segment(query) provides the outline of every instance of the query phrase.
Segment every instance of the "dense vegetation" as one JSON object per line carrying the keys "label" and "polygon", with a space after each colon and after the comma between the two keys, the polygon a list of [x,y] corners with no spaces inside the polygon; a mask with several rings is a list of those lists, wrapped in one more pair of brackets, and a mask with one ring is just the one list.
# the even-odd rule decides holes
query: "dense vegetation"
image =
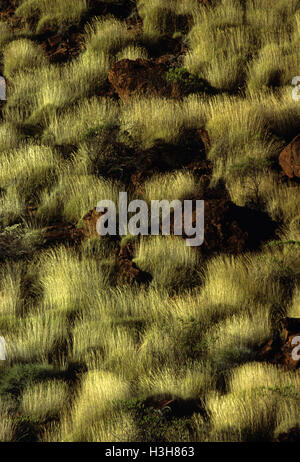
{"label": "dense vegetation", "polygon": [[[281,366],[256,361],[256,353],[264,342],[277,335],[282,316],[300,317],[300,231],[299,182],[282,181],[276,163],[281,150],[300,132],[300,105],[292,99],[291,78],[300,74],[300,0],[171,0],[2,0],[0,8],[0,69],[7,82],[7,102],[1,106],[0,143],[0,333],[7,341],[7,360],[0,363],[0,441],[273,441],[278,435],[300,425],[300,370],[286,372]],[[77,243],[63,242],[51,245],[45,241],[44,227],[67,222],[79,228],[86,213],[102,199],[118,200],[118,191],[128,191],[131,198],[156,199],[181,199],[200,195],[204,184],[191,171],[168,159],[168,169],[147,176],[139,187],[128,180],[137,155],[155,151],[158,142],[180,148],[185,132],[206,128],[212,143],[206,158],[213,164],[210,188],[223,182],[233,204],[266,213],[277,225],[275,244],[266,242],[258,249],[230,255],[222,251],[206,256],[201,249],[188,248],[181,237],[160,236],[114,239],[90,237]],[[170,53],[177,43],[183,47],[181,62],[165,74],[165,81],[184,86],[184,98],[138,95],[125,102],[112,92],[107,77],[112,66],[122,59],[153,59]],[[127,284],[117,272],[116,253],[130,243],[134,265],[152,277],[146,284]],[[75,47],[53,53],[49,43],[57,37],[65,44],[72,35]],[[174,403],[160,411],[156,406],[165,400]],[[129,150],[120,156],[120,146]]]}

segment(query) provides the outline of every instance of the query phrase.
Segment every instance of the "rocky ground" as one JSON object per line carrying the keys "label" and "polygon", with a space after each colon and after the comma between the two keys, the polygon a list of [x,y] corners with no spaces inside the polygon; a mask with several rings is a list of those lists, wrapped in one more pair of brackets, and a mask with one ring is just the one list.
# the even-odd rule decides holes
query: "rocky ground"
{"label": "rocky ground", "polygon": [[[149,149],[139,149],[124,142],[109,140],[115,156],[107,165],[110,177],[120,180],[137,193],[143,191],[144,182],[157,173],[164,173],[184,168],[191,172],[201,181],[203,192],[199,197],[189,197],[194,200],[205,199],[205,241],[200,251],[207,260],[221,252],[232,255],[239,255],[249,251],[258,251],[263,244],[275,238],[280,224],[273,221],[265,210],[250,205],[238,206],[230,199],[230,195],[222,181],[210,188],[211,177],[215,167],[208,155],[214,142],[208,130],[200,127],[183,134],[176,146],[160,140]],[[185,97],[201,90],[208,97],[219,92],[206,81],[195,81],[187,75],[179,80],[166,81],[165,76],[167,72],[182,67],[182,63],[187,47],[182,37],[175,38],[163,37],[156,46],[148,49],[150,59],[123,59],[114,64],[108,73],[106,86],[101,95],[127,104],[133,96],[142,95],[148,98],[156,97],[173,99],[179,102]],[[66,63],[78,56],[83,47],[83,34],[86,23],[94,16],[111,15],[126,21],[131,34],[138,34],[143,25],[134,1],[122,2],[112,2],[94,1],[92,6],[78,25],[70,27],[65,33],[58,34],[50,28],[31,38],[40,44],[52,63]],[[292,359],[293,338],[300,335],[299,319],[285,318],[282,322],[282,330],[277,337],[270,340],[257,351],[257,360],[280,365],[289,370],[298,369],[300,362]],[[60,243],[66,243],[75,246],[92,237],[97,237],[96,224],[99,214],[96,210],[88,211],[79,223],[54,222],[43,228],[44,248],[48,248]],[[300,134],[291,139],[271,168],[280,173],[280,181],[285,184],[300,186]],[[115,245],[116,267],[120,277],[126,283],[149,284],[153,275],[141,270],[133,261],[134,253],[131,242],[122,247],[116,240]],[[24,28],[23,18],[17,18],[14,14],[16,6],[12,0],[2,3],[0,10],[0,20],[8,23],[14,32]],[[150,403],[161,412],[167,408],[180,415],[189,415],[189,408],[195,409],[196,404],[191,402],[183,403],[179,400],[170,399]],[[280,434],[277,441],[299,441],[299,429],[294,428],[287,434]],[[35,203],[28,206],[28,215],[35,216],[36,208]],[[110,170],[117,164],[123,166],[113,174]],[[203,4],[209,4],[209,0],[205,0]]]}

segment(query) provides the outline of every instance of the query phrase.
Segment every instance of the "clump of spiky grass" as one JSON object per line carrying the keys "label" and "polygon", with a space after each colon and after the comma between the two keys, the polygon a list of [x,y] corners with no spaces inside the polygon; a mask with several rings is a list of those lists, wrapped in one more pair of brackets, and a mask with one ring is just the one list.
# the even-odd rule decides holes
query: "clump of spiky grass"
{"label": "clump of spiky grass", "polygon": [[[100,349],[98,353],[98,358],[102,358],[104,369],[114,371],[118,376],[130,381],[136,380],[140,372],[141,374],[141,367],[138,354],[137,353],[136,334],[133,329],[126,329],[122,326],[117,326],[112,329],[110,334],[104,341],[102,348],[100,342]],[[90,354],[86,354],[85,360],[89,359],[90,367],[92,366],[91,361]],[[102,362],[98,361],[98,368]],[[135,368],[131,367],[134,362],[135,364]]]}
{"label": "clump of spiky grass", "polygon": [[30,384],[23,392],[21,400],[20,408],[22,412],[31,417],[39,419],[45,419],[51,417],[57,417],[65,407],[68,399],[68,389],[67,384],[61,381],[50,380],[36,384]]}
{"label": "clump of spiky grass", "polygon": [[[144,359],[138,352],[138,340],[139,336],[136,327],[141,320],[132,316],[126,315],[114,318],[110,311],[106,299],[103,304],[101,298],[105,298],[105,291],[95,297],[95,303],[93,306],[93,313],[87,306],[78,318],[72,331],[72,358],[76,361],[83,361],[87,366],[89,371],[95,369],[112,371],[121,377],[132,382],[137,380],[140,375],[145,373],[145,371],[149,365],[149,361]],[[114,307],[117,303],[117,299],[112,299]],[[87,338],[86,334],[87,330],[91,333]]]}
{"label": "clump of spiky grass", "polygon": [[260,39],[263,44],[273,41],[279,42],[283,37],[288,37],[296,14],[299,7],[298,1],[292,0],[289,2],[282,2],[269,4],[268,0],[259,1],[257,0],[250,0],[247,2],[246,15],[246,21],[252,28],[256,30]]}
{"label": "clump of spiky grass", "polygon": [[39,68],[38,74],[33,71],[24,72],[23,70],[16,74],[13,81],[13,86],[8,96],[5,111],[6,119],[12,122],[25,123],[32,126],[41,126],[45,128],[52,122],[56,115],[56,111],[65,109],[82,99],[90,97],[102,91],[106,81],[108,71],[110,66],[109,59],[102,51],[98,53],[87,50],[80,54],[75,60],[60,67],[55,65],[44,65]]}
{"label": "clump of spiky grass", "polygon": [[[19,71],[14,77],[11,90],[8,93],[6,106],[4,110],[6,121],[18,124],[24,124],[31,115],[34,110],[41,109],[41,105],[43,101],[47,104],[52,104],[52,107],[57,107],[70,99],[70,93],[67,86],[63,87],[63,83],[60,78],[60,72],[57,66],[51,65],[46,65],[40,68],[38,73],[29,70],[26,72]],[[42,91],[45,93],[41,102],[41,95]],[[51,86],[51,91],[45,91]],[[51,92],[51,96],[46,96],[50,94]]]}
{"label": "clump of spiky grass", "polygon": [[64,82],[68,84],[70,89],[68,95],[70,92],[69,103],[74,102],[82,98],[90,97],[96,94],[103,93],[107,79],[107,75],[111,65],[110,56],[101,50],[88,48],[69,64],[66,65],[62,71],[62,78]]}
{"label": "clump of spiky grass", "polygon": [[261,49],[256,59],[248,65],[248,88],[250,91],[254,90],[258,90],[262,91],[266,88],[271,87],[280,87],[291,84],[292,78],[298,74],[299,65],[300,65],[298,56],[294,49],[295,46],[293,42],[287,42],[281,43],[269,43]]}
{"label": "clump of spiky grass", "polygon": [[253,362],[253,363],[244,364],[238,368],[233,370],[230,380],[230,390],[237,393],[243,391],[259,388],[272,389],[290,387],[294,392],[299,394],[300,375],[297,371],[296,373],[283,371],[280,367],[269,364]]}
{"label": "clump of spiky grass", "polygon": [[290,431],[291,429],[300,428],[299,409],[299,399],[298,397],[295,399],[287,399],[281,400],[279,409],[277,415],[277,426],[274,433],[275,438],[281,433],[285,433]]}
{"label": "clump of spiky grass", "polygon": [[293,186],[289,187],[283,184],[279,184],[276,176],[269,176],[264,178],[263,178],[261,186],[262,197],[267,197],[266,204],[268,212],[273,219],[277,221],[281,221],[288,226],[293,220],[297,215],[297,205],[295,201],[297,201],[298,193],[298,188]]}
{"label": "clump of spiky grass", "polygon": [[21,142],[20,135],[19,131],[16,128],[12,123],[2,123],[0,126],[0,146],[1,152],[9,151],[10,150],[17,147],[20,143]]}
{"label": "clump of spiky grass", "polygon": [[132,37],[125,24],[115,18],[103,19],[96,18],[93,22],[86,26],[85,30],[86,32],[85,39],[87,51],[91,51],[96,54],[103,53],[108,56],[116,55],[120,51],[133,43]]}
{"label": "clump of spiky grass", "polygon": [[143,190],[143,196],[146,201],[150,202],[153,200],[166,200],[170,201],[175,200],[183,200],[196,195],[199,191],[199,187],[197,181],[192,173],[183,171],[178,171],[169,173],[162,175],[157,175],[146,181]]}
{"label": "clump of spiky grass", "polygon": [[[87,294],[88,299],[74,326],[72,343],[74,360],[84,361],[89,369],[106,367],[132,382],[137,380],[146,375],[151,368],[159,368],[163,363],[170,366],[177,365],[183,355],[182,349],[177,339],[181,333],[181,325],[177,318],[178,314],[170,304],[166,291],[149,288],[147,291],[119,287],[114,289],[106,289],[91,296]],[[143,329],[147,325],[148,327],[146,334],[141,336],[138,326]],[[170,326],[162,332],[162,326],[168,322]],[[85,334],[87,330],[91,333],[88,338]],[[186,316],[188,316],[188,308],[186,307]]]}
{"label": "clump of spiky grass", "polygon": [[192,22],[192,15],[199,5],[197,1],[193,0],[184,1],[180,0],[174,0],[173,2],[163,3],[158,0],[153,0],[149,1],[139,0],[137,5],[139,14],[143,20],[143,36],[146,41],[155,42],[163,35],[172,35],[177,32],[186,32],[189,28]]}
{"label": "clump of spiky grass", "polygon": [[[288,5],[280,4],[262,7],[261,3],[254,1],[249,3],[243,8],[240,2],[234,0],[229,2],[223,2],[214,8],[199,8],[194,16],[194,26],[189,35],[191,49],[185,59],[186,67],[193,73],[200,73],[215,87],[230,91],[237,91],[245,85],[247,67],[250,67],[250,78],[248,85],[250,89],[267,87],[274,84],[278,86],[289,79],[292,72],[291,67],[297,70],[297,58],[294,54],[290,31],[294,21],[294,15],[298,8],[297,2],[292,2]],[[256,55],[261,46],[261,56],[254,60],[254,64],[248,62]],[[289,25],[284,28],[282,26],[283,21]],[[296,30],[293,40],[297,40]]]}
{"label": "clump of spiky grass", "polygon": [[125,59],[135,60],[140,59],[147,59],[148,57],[148,53],[146,49],[146,48],[140,46],[134,45],[130,45],[128,46],[118,53],[116,58],[118,62],[119,61]]}
{"label": "clump of spiky grass", "polygon": [[229,91],[237,91],[243,85],[244,79],[244,68],[247,61],[247,56],[253,48],[252,44],[254,35],[252,30],[242,25],[243,19],[243,10],[238,2],[231,2],[228,6],[227,2],[222,4],[219,8],[200,11],[200,15],[195,15],[195,24],[189,35],[191,49],[185,58],[185,65],[191,73],[199,74],[210,82],[213,87]]}
{"label": "clump of spiky grass", "polygon": [[94,97],[89,99],[80,100],[76,106],[67,110],[59,117],[55,112],[50,120],[49,124],[43,135],[43,140],[60,145],[67,144],[74,144],[83,141],[88,137],[101,130],[107,126],[112,125],[117,122],[118,116],[118,107],[111,101],[106,98],[98,98]]}
{"label": "clump of spiky grass", "polygon": [[44,255],[40,263],[40,283],[44,293],[44,303],[48,306],[59,311],[78,310],[83,309],[91,303],[90,294],[96,297],[101,290],[109,285],[109,268],[102,265],[96,260],[83,256],[80,257],[70,248],[61,247]]}
{"label": "clump of spiky grass", "polygon": [[293,297],[289,306],[287,315],[290,317],[300,317],[300,287],[296,287],[294,293],[293,292]]}
{"label": "clump of spiky grass", "polygon": [[245,283],[248,279],[248,271],[246,261],[238,257],[220,256],[213,259],[208,263],[203,290],[203,294],[208,300],[212,300],[216,303],[224,304],[230,306],[240,306],[245,303],[248,298],[249,301],[249,291],[248,287]]}
{"label": "clump of spiky grass", "polygon": [[3,188],[7,189],[11,187],[16,187],[17,195],[22,199],[26,201],[34,201],[38,200],[38,196],[44,188],[48,187],[54,183],[57,176],[58,160],[50,148],[42,147],[38,145],[26,145],[3,155],[0,161],[1,169],[0,180]]}
{"label": "clump of spiky grass", "polygon": [[[214,162],[213,178],[212,184],[221,178],[226,179],[226,185],[234,202],[244,206],[247,196],[254,196],[258,189],[257,185],[262,183],[266,174],[270,175],[270,169],[267,164],[273,158],[278,155],[283,146],[282,142],[275,140],[271,133],[271,128],[265,116],[262,101],[258,103],[255,97],[246,99],[224,96],[214,98],[207,104],[206,115],[207,119],[206,127],[214,143],[207,156]],[[249,170],[247,175],[241,175],[241,179],[236,179],[233,174],[233,170],[236,166],[244,164],[248,159],[252,160],[254,168]],[[254,164],[257,158],[257,165]],[[226,125],[226,131],[223,130]]]}
{"label": "clump of spiky grass", "polygon": [[[206,276],[203,291],[203,296],[205,295],[216,302],[234,307],[248,307],[258,305],[265,303],[277,305],[281,300],[283,309],[284,305],[285,295],[288,291],[288,281],[292,284],[293,276],[297,270],[297,263],[293,263],[292,255],[292,251],[287,249],[282,250],[279,248],[271,248],[265,251],[264,255],[257,254],[234,257],[221,256],[215,258],[208,263]],[[285,284],[282,283],[285,276],[286,278]]]}
{"label": "clump of spiky grass", "polygon": [[136,427],[136,422],[132,416],[125,412],[117,412],[110,417],[109,423],[105,422],[104,420],[98,421],[90,427],[90,435],[88,441],[97,442],[127,442],[136,441],[136,435],[138,434],[138,430]]}
{"label": "clump of spiky grass", "polygon": [[[262,118],[248,100],[232,97],[221,96],[212,99],[209,103],[209,112],[208,116],[207,129],[215,141],[213,147],[209,153],[209,157],[213,160],[218,160],[213,156],[218,153],[218,157],[221,155],[224,160],[230,155],[234,156],[228,152],[230,145],[230,151],[232,151],[237,155],[239,150],[256,142],[265,135],[266,131]],[[224,131],[225,125],[227,130]]]}
{"label": "clump of spiky grass", "polygon": [[193,11],[194,21],[194,26],[189,36],[191,46],[193,48],[199,43],[198,41],[199,25],[202,24],[205,30],[212,29],[224,29],[227,27],[238,27],[243,24],[244,16],[243,8],[238,0],[221,0],[218,4],[208,8],[201,5]]}
{"label": "clump of spiky grass", "polygon": [[16,333],[11,333],[6,336],[7,348],[7,359],[10,364],[17,362],[43,362],[47,363],[53,354],[58,358],[62,355],[63,351],[61,348],[65,343],[68,336],[67,329],[68,329],[66,317],[55,312],[44,313],[27,316],[22,323],[22,328]]}
{"label": "clump of spiky grass", "polygon": [[198,399],[203,398],[208,391],[213,387],[212,372],[208,364],[199,362],[194,362],[182,367],[166,367],[141,378],[139,386],[141,392],[147,396],[156,395],[170,395],[174,398],[191,399]]}
{"label": "clump of spiky grass", "polygon": [[230,316],[208,329],[205,335],[207,352],[211,360],[218,369],[227,370],[233,365],[239,364],[249,360],[255,356],[255,348],[271,337],[271,324],[269,319],[268,310],[256,307],[257,312],[253,314],[251,313],[236,314],[231,317]]}
{"label": "clump of spiky grass", "polygon": [[15,316],[17,313],[18,305],[20,301],[21,289],[21,285],[22,271],[23,265],[20,263],[8,263],[0,267],[1,280],[0,289],[1,309],[0,309],[2,317],[9,314]]}
{"label": "clump of spiky grass", "polygon": [[114,405],[117,400],[122,400],[130,398],[131,394],[129,384],[112,373],[103,371],[98,371],[94,370],[85,374],[82,379],[82,385],[77,398],[71,410],[71,419],[67,415],[62,437],[64,441],[91,441],[94,426],[99,427],[105,418],[107,417],[115,421],[116,415],[116,410]]}
{"label": "clump of spiky grass", "polygon": [[35,217],[42,222],[46,223],[58,218],[68,221],[77,223],[87,212],[96,207],[99,201],[104,200],[110,200],[118,205],[119,193],[123,188],[118,183],[99,178],[93,175],[81,174],[83,175],[73,175],[71,170],[60,177],[57,185],[50,191],[44,192],[41,196],[41,204]]}
{"label": "clump of spiky grass", "polygon": [[199,262],[199,255],[195,249],[187,246],[185,242],[181,237],[167,236],[152,236],[150,237],[141,239],[134,261],[140,268],[150,273],[153,277],[152,285],[164,287],[175,288],[179,289],[188,287],[197,281],[197,273],[196,269]]}
{"label": "clump of spiky grass", "polygon": [[[183,354],[182,345],[179,341],[179,331],[176,324],[162,326],[160,323],[153,323],[142,336],[141,343],[139,350],[139,359],[144,366],[144,370],[152,371],[151,370],[157,371],[169,366],[177,369],[181,359],[187,356]],[[149,380],[149,371],[144,379],[140,378],[141,382],[147,382],[147,376]]]}
{"label": "clump of spiky grass", "polygon": [[[143,98],[138,98],[134,99],[122,107],[122,112],[120,115],[121,128],[129,132],[134,139],[145,148],[150,147],[154,144],[156,140],[162,140],[166,142],[176,144],[185,129],[189,129],[198,128],[205,125],[205,110],[203,101],[196,97],[192,98],[188,98],[181,103],[161,98],[153,98],[149,99]],[[147,120],[151,120],[151,124],[147,124]]]}
{"label": "clump of spiky grass", "polygon": [[17,9],[15,13],[16,15],[24,18],[28,21],[29,20],[35,19],[35,32],[42,33],[45,29],[50,27],[61,32],[71,25],[78,23],[83,15],[87,12],[88,6],[87,0],[68,0],[61,2],[58,0],[53,0],[49,2],[46,0],[24,0]]}
{"label": "clump of spiky grass", "polygon": [[[209,401],[209,406],[215,416],[215,428],[222,431],[218,435],[227,435],[231,439],[237,438],[256,440],[264,438],[271,438],[276,427],[276,434],[289,429],[298,425],[299,421],[297,412],[299,399],[299,373],[283,371],[280,367],[263,363],[252,362],[241,366],[233,370],[229,379],[230,392],[226,399],[218,398],[216,402]],[[220,413],[227,408],[226,401],[231,402],[231,409],[227,415],[233,417],[235,413],[236,422],[231,428],[227,428],[219,420],[217,423],[217,413],[221,419]],[[265,411],[269,417],[269,421],[265,420],[262,426],[259,430],[255,428],[259,422],[259,417],[257,413],[262,404],[263,399],[267,405]],[[249,406],[247,410],[246,406],[247,401]],[[236,431],[233,431],[237,424]],[[249,402],[253,403],[252,407]]]}
{"label": "clump of spiky grass", "polygon": [[99,322],[102,320],[106,322],[125,324],[131,320],[143,320],[150,323],[166,321],[166,319],[172,317],[173,307],[169,305],[168,300],[169,296],[166,290],[150,288],[138,290],[138,287],[129,287],[126,285],[113,288],[106,288],[95,294],[92,305],[90,296],[82,313],[80,319],[83,322]]}
{"label": "clump of spiky grass", "polygon": [[264,441],[272,441],[276,422],[278,404],[274,396],[262,396],[251,393],[246,394],[238,393],[231,393],[222,396],[213,392],[207,399],[207,407],[210,414],[213,426],[213,430],[210,434],[210,441],[233,441],[237,442]]}
{"label": "clump of spiky grass", "polygon": [[10,442],[14,441],[14,438],[16,433],[17,427],[14,419],[11,413],[8,412],[3,409],[1,409],[0,414],[0,438],[1,442]]}
{"label": "clump of spiky grass", "polygon": [[1,226],[5,228],[5,227],[16,224],[21,221],[24,216],[26,212],[26,203],[24,197],[20,197],[17,189],[16,185],[11,185],[1,194],[0,199]]}
{"label": "clump of spiky grass", "polygon": [[25,72],[27,70],[31,71],[40,67],[46,64],[46,58],[41,48],[34,44],[31,40],[27,39],[20,39],[11,42],[6,46],[3,53],[4,61],[4,75],[9,79],[13,79],[16,73],[19,71]]}
{"label": "clump of spiky grass", "polygon": [[27,123],[34,124],[43,124],[45,128],[51,125],[51,121],[56,117],[57,109],[66,109],[83,98],[90,97],[102,88],[105,81],[109,67],[108,59],[103,54],[92,55],[87,51],[81,54],[73,61],[60,68],[53,66],[49,67],[50,75],[46,80],[41,78],[47,71],[47,67],[42,68],[40,74],[41,80],[31,104],[32,108]]}
{"label": "clump of spiky grass", "polygon": [[79,55],[76,59],[60,68],[54,65],[41,67],[38,74],[38,78],[33,79],[33,75],[31,72],[28,77],[22,72],[14,81],[14,86],[13,91],[8,99],[8,107],[6,110],[9,119],[17,118],[20,122],[32,125],[41,125],[46,128],[52,122],[56,115],[57,110],[67,109],[75,103],[84,98],[90,97],[101,90],[103,90],[109,68],[109,59],[102,53],[94,54],[88,50]]}
{"label": "clump of spiky grass", "polygon": [[300,114],[298,101],[295,101],[292,96],[292,88],[289,84],[288,86],[283,86],[277,93],[271,92],[266,93],[262,92],[259,93],[255,92],[250,94],[250,98],[251,104],[255,111],[259,111],[260,117],[262,118],[264,125],[272,131],[272,133],[285,140],[291,139],[298,134],[298,126],[300,118]]}

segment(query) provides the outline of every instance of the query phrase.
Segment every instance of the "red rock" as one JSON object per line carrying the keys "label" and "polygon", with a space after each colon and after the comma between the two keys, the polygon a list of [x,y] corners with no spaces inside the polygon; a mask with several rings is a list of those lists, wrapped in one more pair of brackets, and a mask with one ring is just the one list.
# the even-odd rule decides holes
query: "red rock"
{"label": "red rock", "polygon": [[98,212],[95,207],[94,209],[88,212],[83,218],[85,225],[82,232],[86,238],[99,237],[99,235],[97,231],[96,226],[98,219],[104,214],[99,212]]}
{"label": "red rock", "polygon": [[121,281],[129,284],[138,283],[138,284],[151,282],[152,276],[148,273],[139,269],[136,264],[132,261],[134,254],[134,250],[132,244],[129,242],[128,244],[120,249],[116,257],[116,265]]}
{"label": "red rock", "polygon": [[[204,241],[199,249],[203,255],[212,255],[220,252],[230,254],[238,254],[245,251],[257,249],[262,242],[272,237],[275,229],[275,225],[266,214],[246,207],[241,207],[236,205],[232,202],[226,189],[218,185],[216,188],[205,191],[202,197],[197,197],[192,199],[195,205],[196,200],[204,199]],[[194,207],[192,214],[192,223],[194,227],[196,223],[196,212]],[[171,232],[174,233],[174,221],[171,217]],[[183,235],[184,238],[190,238],[189,236]],[[256,226],[258,222],[261,226]]]}
{"label": "red rock", "polygon": [[68,223],[57,223],[57,224],[46,227],[42,229],[42,233],[44,240],[44,245],[47,246],[60,242],[67,242],[71,244],[77,244],[82,240],[83,236],[82,230],[75,227],[75,225]]}
{"label": "red rock", "polygon": [[108,79],[120,98],[126,101],[132,96],[138,95],[162,97],[172,97],[177,98],[183,96],[183,94],[178,84],[167,82],[165,76],[170,66],[170,60],[168,56],[157,60],[153,59],[141,59],[133,60],[125,59],[118,62],[111,68],[108,75]]}
{"label": "red rock", "polygon": [[[284,336],[283,340],[276,339],[278,340],[271,339],[265,344],[262,347],[257,354],[257,360],[267,361],[273,364],[279,364],[290,370],[298,369],[300,365],[300,360],[294,359],[292,353],[295,348],[298,344],[292,344],[294,338],[300,336],[300,318],[288,318],[288,317],[283,320],[282,325],[284,332]],[[299,352],[296,353],[299,355]]]}
{"label": "red rock", "polygon": [[77,244],[86,239],[97,237],[99,237],[96,227],[97,221],[103,213],[97,212],[96,208],[87,213],[83,218],[84,226],[82,227],[78,227],[73,224],[69,223],[57,223],[43,228],[42,233],[45,241],[45,245],[47,246],[57,242],[67,242],[71,244]]}
{"label": "red rock", "polygon": [[276,439],[275,442],[285,443],[296,442],[300,443],[300,428],[299,426],[297,427],[293,427],[291,428],[286,432],[279,434]]}
{"label": "red rock", "polygon": [[285,149],[281,153],[279,157],[279,162],[285,174],[290,178],[300,178],[300,135],[297,135]]}

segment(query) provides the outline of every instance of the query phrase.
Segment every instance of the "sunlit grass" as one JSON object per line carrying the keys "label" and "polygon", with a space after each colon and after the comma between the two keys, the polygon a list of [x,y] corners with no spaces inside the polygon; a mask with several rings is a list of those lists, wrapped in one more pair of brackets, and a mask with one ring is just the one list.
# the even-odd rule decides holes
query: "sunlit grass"
{"label": "sunlit grass", "polygon": [[130,397],[130,385],[110,372],[100,371],[91,371],[83,376],[81,390],[71,410],[71,419],[67,416],[65,427],[63,434],[63,441],[90,441],[92,429],[94,425],[101,426],[101,421],[105,415],[114,419],[114,402],[121,399],[125,399]]}
{"label": "sunlit grass", "polygon": [[116,19],[103,19],[97,18],[86,27],[86,34],[85,38],[86,44],[86,49],[98,53],[102,52],[108,56],[110,55],[114,55],[132,43],[132,38],[124,23]]}
{"label": "sunlit grass", "polygon": [[18,308],[20,301],[20,295],[22,271],[22,264],[18,263],[12,264],[7,264],[2,266],[0,270],[1,277],[0,290],[0,294],[1,306],[0,310],[2,316],[11,315],[16,316]]}
{"label": "sunlit grass", "polygon": [[33,68],[38,68],[46,64],[46,59],[44,54],[41,48],[36,45],[31,41],[27,39],[22,39],[11,42],[5,48],[3,53],[4,63],[4,73],[5,77],[9,79],[13,79],[15,75],[18,71],[24,71],[28,70],[32,71]]}
{"label": "sunlit grass", "polygon": [[147,395],[170,395],[175,398],[190,399],[198,399],[203,398],[209,389],[213,387],[212,372],[205,363],[191,363],[183,367],[173,368],[166,367],[155,373],[141,379],[140,388]]}
{"label": "sunlit grass", "polygon": [[28,386],[22,394],[21,407],[21,411],[33,418],[44,419],[52,416],[56,416],[66,407],[68,399],[68,388],[66,383],[53,380],[48,381]]}
{"label": "sunlit grass", "polygon": [[111,124],[116,123],[118,115],[118,109],[116,105],[106,98],[94,98],[81,100],[76,106],[69,109],[60,116],[54,113],[47,128],[44,133],[43,138],[46,141],[52,142],[59,145],[66,144],[72,144],[84,139],[92,130],[101,130],[102,127]]}
{"label": "sunlit grass", "polygon": [[206,335],[208,351],[212,361],[218,364],[218,367],[224,368],[232,362],[242,362],[249,359],[254,356],[254,348],[270,338],[271,336],[271,324],[268,318],[268,310],[261,310],[254,314],[245,313],[229,317],[217,324],[207,331]]}
{"label": "sunlit grass", "polygon": [[233,371],[230,381],[230,388],[232,392],[236,392],[245,391],[257,388],[278,388],[291,387],[295,393],[299,393],[299,386],[300,376],[298,372],[285,372],[279,367],[268,364],[254,362],[243,365]]}
{"label": "sunlit grass", "polygon": [[0,439],[2,443],[14,441],[13,440],[16,432],[16,424],[13,417],[12,416],[5,408],[5,407],[1,402],[0,419]]}
{"label": "sunlit grass", "polygon": [[[202,100],[195,98],[187,98],[183,104],[171,100],[155,98],[148,99],[142,98],[138,98],[122,106],[122,112],[120,116],[122,129],[126,130],[144,146],[149,147],[154,144],[155,140],[161,140],[175,144],[185,129],[198,128],[204,125],[205,118],[205,114]],[[151,124],[147,124],[147,120],[151,120]]]}
{"label": "sunlit grass", "polygon": [[[177,0],[167,3],[162,2],[158,0],[139,0],[137,5],[138,7],[139,14],[143,20],[143,28],[144,38],[147,40],[156,41],[161,36],[165,34],[169,34],[171,35],[186,29],[191,23],[192,15],[199,5],[197,1],[193,0]],[[181,20],[180,23],[179,16]]]}
{"label": "sunlit grass", "polygon": [[[263,246],[259,252],[233,256],[222,254],[205,259],[200,249],[188,248],[183,238],[170,236],[126,237],[121,241],[95,237],[73,246],[62,245],[43,250],[42,227],[60,222],[84,226],[82,217],[103,199],[110,199],[118,206],[119,192],[124,191],[125,185],[107,179],[106,166],[121,168],[114,149],[126,143],[140,152],[155,147],[156,143],[184,144],[195,130],[206,128],[212,145],[206,157],[213,163],[212,186],[223,179],[233,203],[243,206],[255,199],[251,175],[237,178],[232,174],[232,167],[248,159],[276,161],[281,151],[298,132],[300,121],[299,102],[293,100],[291,79],[299,73],[300,14],[298,1],[247,0],[245,10],[240,0],[220,0],[204,7],[198,0],[138,0],[137,6],[142,29],[112,16],[90,17],[88,11],[92,4],[84,0],[19,0],[16,16],[22,19],[20,30],[13,31],[4,23],[0,23],[0,50],[3,55],[1,71],[7,79],[7,102],[0,107],[3,115],[0,126],[0,333],[7,343],[7,362],[1,368],[0,441],[11,441],[29,438],[27,422],[37,440],[53,442],[126,442],[146,438],[135,416],[137,409],[127,410],[127,405],[154,395],[176,399],[201,401],[207,412],[172,421],[170,426],[161,418],[165,441],[269,441],[299,425],[299,371],[288,372],[279,366],[255,362],[255,350],[272,337],[284,316],[300,317],[298,246],[293,241],[300,241],[299,188],[297,184],[280,182],[278,173],[270,166],[257,174],[260,206],[280,225],[274,242]],[[213,96],[194,94],[179,100],[137,97],[125,103],[109,96],[108,71],[120,59],[148,59],[173,37],[187,47],[182,66],[206,79],[219,91]],[[201,185],[188,170],[153,174],[138,191],[144,201],[185,199],[202,194]],[[82,28],[83,36],[78,55],[63,64],[50,63],[35,39],[49,28],[56,34],[63,34],[71,25]],[[15,363],[56,365],[58,377],[27,385],[18,397],[7,392],[8,371]],[[133,248],[133,263],[152,277],[148,284],[124,284],[118,276],[116,253],[126,244]],[[195,148],[194,158],[204,160],[203,152]],[[38,206],[37,213],[29,216],[29,205]],[[186,153],[182,146],[182,161]]]}
{"label": "sunlit grass", "polygon": [[41,33],[48,27],[54,26],[56,29],[61,30],[73,24],[76,24],[87,10],[88,3],[87,0],[68,0],[61,2],[58,0],[51,0],[50,2],[46,0],[23,0],[20,4],[16,11],[16,15],[24,18],[28,20],[33,16],[37,19],[36,33]]}
{"label": "sunlit grass", "polygon": [[1,184],[4,189],[11,187],[16,187],[17,194],[21,200],[30,201],[36,201],[39,195],[43,189],[53,184],[57,176],[58,164],[58,160],[51,149],[37,145],[26,145],[3,155],[0,159],[0,170],[1,168],[0,178]]}
{"label": "sunlit grass", "polygon": [[109,285],[109,267],[100,264],[97,260],[77,255],[72,248],[61,247],[56,250],[51,251],[43,256],[40,263],[40,282],[44,295],[44,299],[45,307],[56,309],[63,312],[70,310],[81,310],[92,302],[92,297],[97,298],[97,293]]}
{"label": "sunlit grass", "polygon": [[278,406],[278,402],[274,396],[261,396],[250,393],[230,393],[225,395],[211,394],[207,400],[207,407],[212,416],[213,430],[210,435],[210,441],[224,441],[226,442],[233,441],[237,442],[242,441],[272,441],[274,429],[276,424],[276,415]]}
{"label": "sunlit grass", "polygon": [[24,321],[22,327],[18,333],[12,333],[6,336],[7,348],[7,359],[11,365],[15,362],[48,362],[52,354],[57,354],[57,359],[59,356],[60,346],[64,343],[67,337],[67,328],[66,317],[60,316],[55,313],[41,313],[27,317]]}
{"label": "sunlit grass", "polygon": [[72,174],[71,168],[68,172],[61,176],[56,186],[50,191],[44,192],[41,196],[41,205],[38,210],[36,215],[37,219],[45,222],[58,218],[77,223],[87,212],[96,207],[99,201],[104,200],[110,200],[118,205],[119,192],[122,191],[122,186],[107,180],[99,178],[93,175],[86,175],[76,176]]}
{"label": "sunlit grass", "polygon": [[117,61],[124,59],[136,60],[139,59],[147,59],[148,57],[148,53],[146,49],[146,48],[135,45],[129,45],[129,46],[125,48],[117,54]]}
{"label": "sunlit grass", "polygon": [[153,200],[166,200],[170,201],[187,199],[196,195],[199,190],[199,187],[195,178],[191,172],[178,171],[177,172],[161,175],[157,175],[146,181],[143,188],[143,196],[146,201],[150,203]]}

